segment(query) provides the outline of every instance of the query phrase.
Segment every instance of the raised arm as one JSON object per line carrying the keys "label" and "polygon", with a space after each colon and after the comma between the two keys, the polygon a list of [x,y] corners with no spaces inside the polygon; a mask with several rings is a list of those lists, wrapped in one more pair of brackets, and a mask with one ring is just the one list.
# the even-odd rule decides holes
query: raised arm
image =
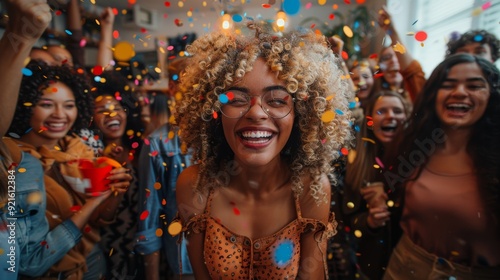
{"label": "raised arm", "polygon": [[0,40],[0,84],[3,88],[0,92],[0,120],[0,136],[3,136],[7,131],[12,120],[15,111],[22,75],[22,70],[31,49],[47,27],[52,18],[49,7],[45,0],[7,0],[6,3],[9,20],[4,34]]}
{"label": "raised arm", "polygon": [[[398,42],[401,43],[401,39],[399,35],[392,22],[391,15],[387,11],[385,7],[382,7],[379,11],[378,23],[382,29],[384,29],[386,33],[390,36],[393,46],[397,44]],[[400,69],[403,70],[407,68],[414,59],[408,51],[406,51],[403,53],[395,51],[397,58],[400,65]]]}
{"label": "raised arm", "polygon": [[99,65],[106,69],[111,69],[110,62],[112,59],[112,45],[113,27],[115,16],[112,8],[108,7],[103,12],[100,17],[101,29],[97,61],[97,65]]}

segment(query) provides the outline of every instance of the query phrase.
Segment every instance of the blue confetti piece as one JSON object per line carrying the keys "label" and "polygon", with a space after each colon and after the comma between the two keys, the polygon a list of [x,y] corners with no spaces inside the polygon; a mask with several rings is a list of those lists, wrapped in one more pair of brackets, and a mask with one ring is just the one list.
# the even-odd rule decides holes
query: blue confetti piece
{"label": "blue confetti piece", "polygon": [[229,100],[229,99],[226,94],[220,94],[219,96],[219,100],[222,104],[226,104]]}
{"label": "blue confetti piece", "polygon": [[419,20],[415,20],[412,24],[412,26],[416,24],[418,21]]}
{"label": "blue confetti piece", "polygon": [[174,81],[177,81],[179,77],[177,74],[175,74],[172,76],[172,80]]}
{"label": "blue confetti piece", "polygon": [[335,109],[336,114],[340,115],[344,115],[344,112],[339,109]]}
{"label": "blue confetti piece", "polygon": [[483,36],[479,34],[478,34],[474,37],[474,41],[477,42],[481,42],[483,40]]}
{"label": "blue confetti piece", "polygon": [[188,20],[188,22],[193,22],[193,18],[191,17],[189,17]]}
{"label": "blue confetti piece", "polygon": [[353,27],[354,29],[358,29],[360,25],[359,21],[355,21],[353,25]]}
{"label": "blue confetti piece", "polygon": [[355,51],[359,52],[361,50],[359,45],[355,45],[354,48]]}
{"label": "blue confetti piece", "polygon": [[22,74],[25,76],[32,76],[33,74],[33,72],[31,70],[27,68],[23,68],[22,70]]}
{"label": "blue confetti piece", "polygon": [[274,252],[274,260],[277,266],[282,267],[288,264],[291,260],[293,256],[294,246],[293,242],[290,240],[285,240],[280,244],[279,244]]}
{"label": "blue confetti piece", "polygon": [[70,35],[71,37],[72,33],[70,30],[66,29],[65,32],[69,35]]}
{"label": "blue confetti piece", "polygon": [[232,18],[234,22],[240,22],[244,19],[243,18],[242,16],[238,14],[234,14]]}
{"label": "blue confetti piece", "polygon": [[350,102],[349,105],[349,109],[351,109],[356,108],[357,102],[353,101],[354,102]]}
{"label": "blue confetti piece", "polygon": [[95,76],[94,79],[95,82],[100,82],[101,78],[100,76]]}
{"label": "blue confetti piece", "polygon": [[297,15],[300,10],[301,5],[300,0],[284,0],[282,4],[283,4],[283,9],[287,15]]}
{"label": "blue confetti piece", "polygon": [[31,127],[27,129],[24,133],[25,134],[29,133],[33,128]]}
{"label": "blue confetti piece", "polygon": [[360,128],[357,124],[356,126],[355,124],[354,129],[356,132],[360,132]]}

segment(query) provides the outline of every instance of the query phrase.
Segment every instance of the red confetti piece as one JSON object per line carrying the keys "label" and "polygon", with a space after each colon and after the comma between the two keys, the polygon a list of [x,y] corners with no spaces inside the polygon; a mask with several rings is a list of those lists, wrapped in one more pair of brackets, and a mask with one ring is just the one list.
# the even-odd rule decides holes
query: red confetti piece
{"label": "red confetti piece", "polygon": [[131,145],[133,149],[135,149],[139,147],[139,143],[137,142],[133,142],[135,143],[131,143],[133,144]]}
{"label": "red confetti piece", "polygon": [[351,1],[349,0],[344,0],[344,3],[347,4],[351,4]]}
{"label": "red confetti piece", "polygon": [[218,113],[214,111],[213,114],[213,118],[216,119],[218,118]]}
{"label": "red confetti piece", "polygon": [[167,202],[166,203],[166,199],[162,199],[162,203],[161,201],[162,206],[165,206]]}
{"label": "red confetti piece", "polygon": [[141,28],[141,33],[147,33],[147,29],[143,28]]}
{"label": "red confetti piece", "polygon": [[153,157],[158,155],[158,151],[153,151],[152,153],[151,151],[151,156],[153,156]]}
{"label": "red confetti piece", "polygon": [[85,39],[82,39],[79,44],[81,48],[82,47],[83,49],[83,46],[84,48],[87,42]]}
{"label": "red confetti piece", "polygon": [[374,75],[374,79],[380,78],[383,77],[383,73],[377,73]]}
{"label": "red confetti piece", "polygon": [[310,29],[312,29],[317,25],[313,23],[310,27]]}
{"label": "red confetti piece", "polygon": [[271,5],[266,3],[267,4],[262,4],[262,7],[266,9],[271,8]]}
{"label": "red confetti piece", "polygon": [[344,60],[348,60],[349,56],[347,52],[343,51],[342,52],[342,57]]}
{"label": "red confetti piece", "polygon": [[150,143],[149,139],[145,138],[147,139],[144,139],[144,144],[146,145],[150,145]]}
{"label": "red confetti piece", "polygon": [[55,13],[56,16],[60,16],[62,13],[62,11],[60,10],[56,10]]}
{"label": "red confetti piece", "polygon": [[365,2],[365,0],[356,0],[356,3],[359,4],[364,4]]}
{"label": "red confetti piece", "polygon": [[93,74],[98,76],[102,74],[103,72],[103,67],[98,65],[96,66],[92,69],[92,72]]}
{"label": "red confetti piece", "polygon": [[79,205],[75,205],[71,207],[70,210],[70,211],[75,213],[76,212],[80,210],[81,208],[81,206]]}
{"label": "red confetti piece", "polygon": [[233,208],[233,213],[238,216],[239,214],[240,216],[240,212],[238,208],[234,207]]}
{"label": "red confetti piece", "polygon": [[148,210],[144,210],[141,214],[140,216],[140,220],[144,220],[149,216],[149,212]]}
{"label": "red confetti piece", "polygon": [[118,15],[119,12],[117,8],[112,8],[112,11],[115,16]]}
{"label": "red confetti piece", "polygon": [[378,55],[376,54],[371,54],[369,57],[369,59],[377,59],[378,57]]}
{"label": "red confetti piece", "polygon": [[347,148],[343,147],[340,151],[342,155],[347,156],[348,154],[349,153]]}
{"label": "red confetti piece", "polygon": [[329,16],[330,21],[331,20],[334,20],[335,16],[332,12]]}
{"label": "red confetti piece", "polygon": [[422,42],[426,40],[427,38],[427,33],[423,31],[419,31],[415,33],[415,38],[417,41]]}
{"label": "red confetti piece", "polygon": [[168,1],[167,1],[163,4],[167,7],[170,7],[171,5],[172,4]]}
{"label": "red confetti piece", "polygon": [[114,39],[118,39],[120,35],[118,30],[114,30],[113,33],[113,37]]}
{"label": "red confetti piece", "polygon": [[84,231],[85,233],[89,233],[92,229],[91,230],[90,225],[89,227],[88,225],[84,227]]}

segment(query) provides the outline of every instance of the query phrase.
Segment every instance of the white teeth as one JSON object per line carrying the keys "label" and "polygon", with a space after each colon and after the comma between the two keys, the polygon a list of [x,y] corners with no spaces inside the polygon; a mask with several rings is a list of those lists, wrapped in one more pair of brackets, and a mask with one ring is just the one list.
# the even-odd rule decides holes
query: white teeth
{"label": "white teeth", "polygon": [[120,125],[120,121],[117,120],[113,120],[109,122],[108,121],[107,126],[116,125]]}
{"label": "white teeth", "polygon": [[244,131],[243,133],[242,131],[242,136],[246,138],[264,138],[271,137],[272,135],[272,133],[267,131]]}
{"label": "white teeth", "polygon": [[47,125],[47,126],[57,128],[63,127],[64,125],[64,123],[50,123],[48,124]]}
{"label": "white teeth", "polygon": [[466,104],[449,104],[448,103],[447,108],[452,109],[460,109],[467,110],[471,108],[472,107]]}

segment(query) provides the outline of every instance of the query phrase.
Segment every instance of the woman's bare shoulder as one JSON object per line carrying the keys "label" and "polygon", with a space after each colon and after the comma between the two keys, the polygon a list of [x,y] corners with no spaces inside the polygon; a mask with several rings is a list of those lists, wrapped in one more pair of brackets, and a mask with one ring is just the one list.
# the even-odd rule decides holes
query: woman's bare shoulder
{"label": "woman's bare shoulder", "polygon": [[300,205],[303,217],[306,218],[316,219],[324,222],[328,221],[329,214],[330,210],[331,194],[331,186],[327,176],[323,175],[320,179],[319,184],[319,190],[312,187],[313,179],[307,176],[302,178],[304,189],[300,198]]}
{"label": "woman's bare shoulder", "polygon": [[178,208],[180,214],[182,219],[186,221],[190,218],[195,215],[203,212],[206,206],[206,199],[208,194],[200,191],[196,189],[196,183],[198,179],[199,173],[199,165],[192,165],[181,172],[177,180],[176,187],[176,196]]}

